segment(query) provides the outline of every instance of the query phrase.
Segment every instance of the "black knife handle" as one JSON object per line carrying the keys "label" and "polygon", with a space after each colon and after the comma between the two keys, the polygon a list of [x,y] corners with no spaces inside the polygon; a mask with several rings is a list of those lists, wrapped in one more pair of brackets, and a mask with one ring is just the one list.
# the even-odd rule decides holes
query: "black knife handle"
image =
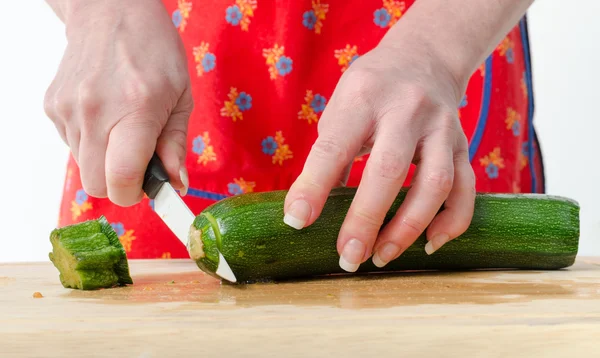
{"label": "black knife handle", "polygon": [[145,172],[143,184],[143,190],[147,195],[150,199],[154,199],[158,193],[164,183],[169,182],[169,178],[167,173],[162,162],[156,153],[154,153]]}

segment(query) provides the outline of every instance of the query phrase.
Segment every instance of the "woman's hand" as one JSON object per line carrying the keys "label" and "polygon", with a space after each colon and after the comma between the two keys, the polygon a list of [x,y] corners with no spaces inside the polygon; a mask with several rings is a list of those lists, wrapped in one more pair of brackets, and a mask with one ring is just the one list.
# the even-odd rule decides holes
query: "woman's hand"
{"label": "woman's hand", "polygon": [[[415,3],[387,33],[376,48],[355,61],[341,78],[319,122],[319,135],[308,157],[303,170],[286,197],[284,222],[298,229],[312,224],[317,219],[332,188],[345,182],[350,165],[356,155],[370,153],[358,190],[340,231],[337,246],[340,256],[340,267],[352,273],[373,254],[373,263],[380,268],[399,256],[427,229],[426,253],[430,254],[465,231],[471,222],[475,197],[475,177],[468,158],[468,144],[457,116],[457,107],[472,73],[523,15],[534,0],[487,1],[465,0],[458,5],[450,4],[445,0],[422,0]],[[380,230],[385,216],[404,182],[411,162],[418,166],[406,198],[394,217],[384,229]]]}
{"label": "woman's hand", "polygon": [[[457,116],[457,109],[461,96],[462,85],[455,80],[441,62],[424,52],[418,52],[416,48],[397,49],[380,46],[356,60],[350,68],[341,78],[319,122],[319,135],[308,157],[303,171],[291,188],[285,204],[286,222],[299,229],[317,219],[332,188],[345,182],[350,164],[358,154],[370,153],[359,187],[339,234],[338,245],[341,267],[347,271],[354,271],[374,253],[373,262],[380,267],[395,259],[414,242],[430,223],[428,251],[433,251],[449,240],[461,234],[469,226],[473,210],[475,194],[475,179],[468,157],[468,144]],[[411,162],[417,164],[417,171],[406,199],[391,222],[380,232],[385,216],[405,181]],[[445,210],[435,217],[444,203]]]}
{"label": "woman's hand", "polygon": [[72,6],[53,6],[56,13],[66,22],[68,44],[58,71],[46,94],[45,111],[55,124],[62,138],[69,146],[80,169],[83,188],[89,195],[100,198],[108,197],[112,202],[122,206],[131,206],[143,198],[142,185],[145,170],[154,152],[161,158],[175,188],[181,189],[184,196],[187,189],[187,174],[185,167],[187,124],[193,105],[185,52],[178,34],[161,2],[156,0],[107,1],[71,2]]}

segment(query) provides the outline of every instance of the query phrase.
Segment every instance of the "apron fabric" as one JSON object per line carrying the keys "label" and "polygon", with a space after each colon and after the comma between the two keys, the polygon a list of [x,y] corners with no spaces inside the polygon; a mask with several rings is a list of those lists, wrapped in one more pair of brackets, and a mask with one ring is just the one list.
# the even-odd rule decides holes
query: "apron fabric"
{"label": "apron fabric", "polygon": [[[317,123],[342,73],[359,57],[375,47],[388,29],[408,11],[413,1],[367,0],[163,0],[164,4],[183,40],[188,57],[195,108],[189,121],[187,167],[190,175],[190,189],[184,200],[196,215],[217,200],[242,193],[288,189],[301,171],[310,149],[317,136]],[[471,77],[464,97],[457,110],[469,143],[469,157],[476,176],[476,189],[481,192],[544,193],[543,163],[533,125],[533,97],[526,18],[523,18],[498,45],[493,52]],[[83,191],[77,164],[69,157],[58,225],[63,226],[103,216],[111,222],[130,258],[190,258],[185,247],[153,212],[153,202],[147,198],[133,207],[121,208],[104,199],[91,198]],[[368,155],[355,159],[347,186],[358,186]],[[413,165],[405,184],[409,185],[414,169]]]}

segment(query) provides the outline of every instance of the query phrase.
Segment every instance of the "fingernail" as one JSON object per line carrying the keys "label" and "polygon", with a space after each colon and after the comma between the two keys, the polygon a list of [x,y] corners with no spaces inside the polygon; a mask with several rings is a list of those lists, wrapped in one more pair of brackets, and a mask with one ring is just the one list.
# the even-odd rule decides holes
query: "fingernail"
{"label": "fingernail", "polygon": [[309,218],[312,211],[310,205],[306,201],[302,200],[296,200],[291,204],[284,217],[284,223],[298,230],[302,229],[305,225]]}
{"label": "fingernail", "polygon": [[372,260],[376,267],[381,268],[388,264],[392,260],[394,259],[400,250],[398,246],[391,242],[385,244],[378,250],[374,253]]}
{"label": "fingernail", "polygon": [[450,240],[448,235],[443,233],[440,233],[435,235],[429,240],[425,246],[425,250],[428,255],[430,255],[436,251],[446,243]]}
{"label": "fingernail", "polygon": [[187,169],[184,167],[183,166],[180,170],[180,178],[184,186],[184,188],[180,190],[180,194],[181,196],[185,196],[187,193],[189,186],[189,181]]}
{"label": "fingernail", "polygon": [[364,256],[366,247],[362,242],[356,239],[350,239],[345,245],[339,260],[339,266],[344,270],[348,272],[355,272],[359,267],[361,263]]}

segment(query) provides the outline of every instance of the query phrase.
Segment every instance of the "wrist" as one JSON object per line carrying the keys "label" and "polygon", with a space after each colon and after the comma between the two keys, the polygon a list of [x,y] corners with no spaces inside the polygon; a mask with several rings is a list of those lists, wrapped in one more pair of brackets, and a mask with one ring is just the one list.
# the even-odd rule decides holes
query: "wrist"
{"label": "wrist", "polygon": [[157,5],[164,8],[160,0],[130,0],[126,1],[118,0],[105,0],[101,1],[79,0],[63,0],[59,2],[63,21],[66,27],[67,36],[78,33],[81,27],[90,26],[96,27],[100,24],[108,22],[115,24],[121,23],[122,19],[134,15],[141,15],[149,11],[155,10]]}

